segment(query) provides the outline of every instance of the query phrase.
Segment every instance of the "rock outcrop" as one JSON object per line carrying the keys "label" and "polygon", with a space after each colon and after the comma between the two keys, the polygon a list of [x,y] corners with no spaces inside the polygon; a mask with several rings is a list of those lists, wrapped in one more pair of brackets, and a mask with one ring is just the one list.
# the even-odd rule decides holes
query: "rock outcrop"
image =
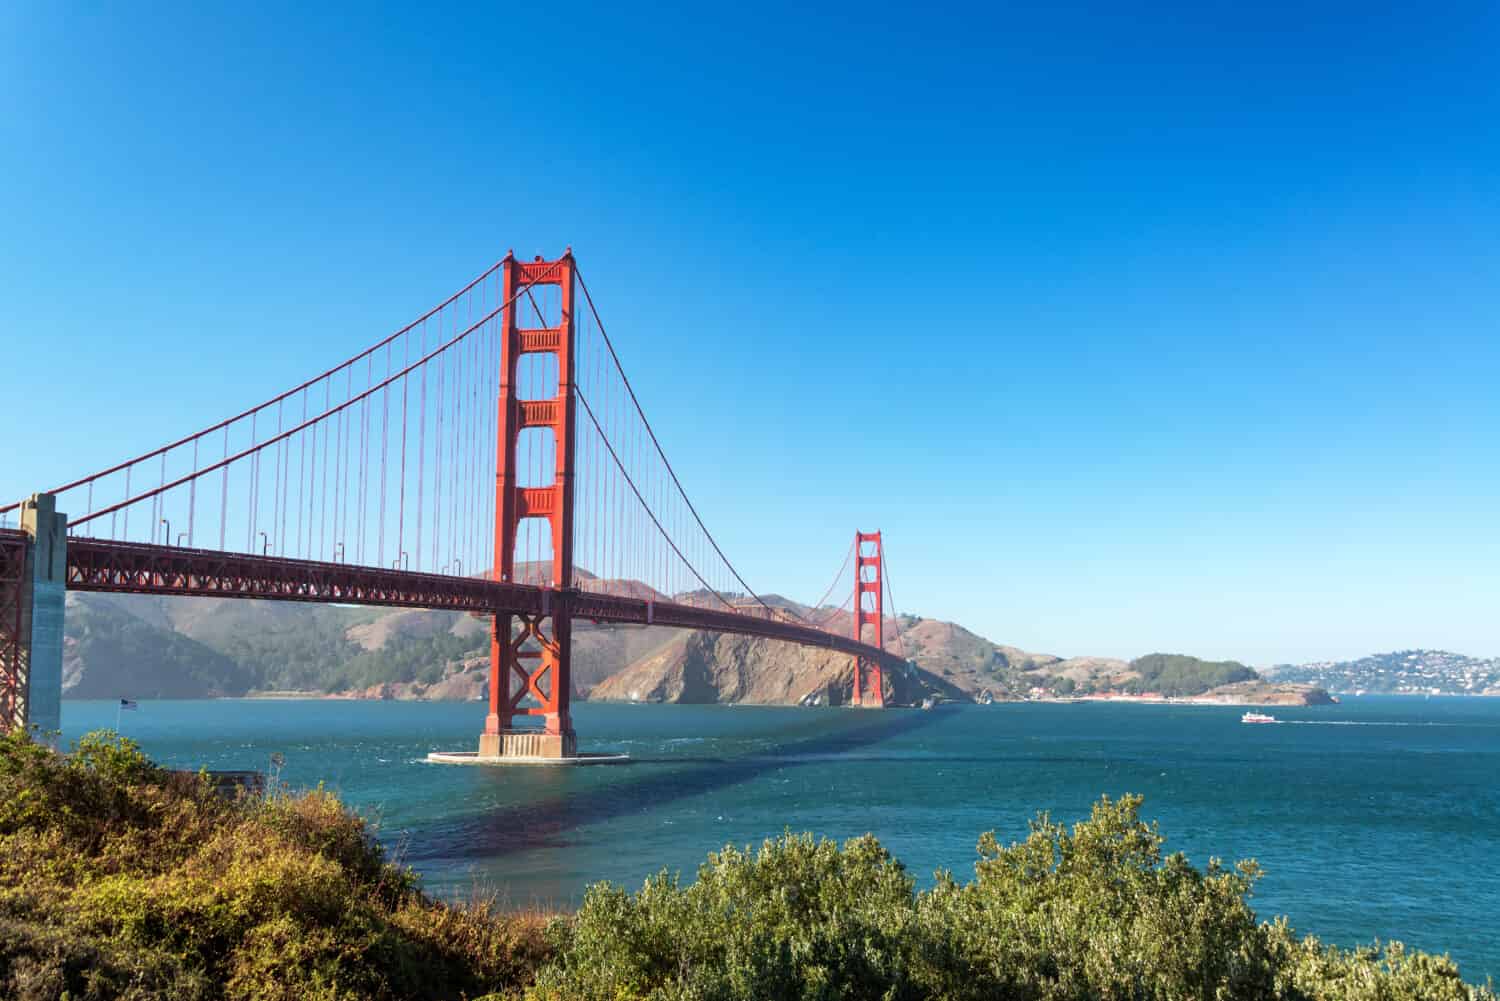
{"label": "rock outcrop", "polygon": [[1326,690],[1309,684],[1258,680],[1234,683],[1214,688],[1202,696],[1202,700],[1215,700],[1238,705],[1322,705],[1333,704],[1334,700]]}

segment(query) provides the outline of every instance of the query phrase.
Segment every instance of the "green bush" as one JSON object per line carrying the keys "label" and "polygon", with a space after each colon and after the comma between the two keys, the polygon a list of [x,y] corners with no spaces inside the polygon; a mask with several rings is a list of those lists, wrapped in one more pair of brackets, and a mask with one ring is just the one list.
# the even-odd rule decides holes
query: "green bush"
{"label": "green bush", "polygon": [[963,885],[941,872],[933,890],[918,894],[900,865],[868,836],[843,845],[790,834],[765,842],[757,854],[728,848],[710,857],[691,886],[660,873],[633,896],[607,884],[591,888],[579,913],[555,933],[558,951],[528,996],[537,1001],[659,999],[937,999],[965,1001],[1493,1001],[1492,991],[1464,985],[1452,961],[1390,946],[1384,952],[1327,948],[1313,939],[1297,941],[1285,923],[1259,924],[1247,900],[1259,872],[1254,862],[1196,870],[1180,855],[1163,856],[1159,831],[1139,819],[1139,797],[1097,803],[1090,818],[1069,829],[1041,815],[1023,842],[1002,847],[991,833],[981,837],[975,879]]}
{"label": "green bush", "polygon": [[1003,848],[990,833],[981,837],[975,880],[962,886],[945,873],[919,903],[924,926],[932,931],[938,961],[931,966],[931,993],[948,998],[1008,998],[1065,1001],[1105,998],[1275,998],[1271,951],[1246,900],[1258,872],[1253,862],[1226,869],[1213,859],[1204,873],[1190,866],[1181,854],[1162,858],[1162,840],[1155,827],[1139,821],[1139,798],[1126,797],[1115,803],[1103,798],[1087,820],[1070,830],[1041,815],[1024,841]]}
{"label": "green bush", "polygon": [[632,896],[606,883],[591,887],[575,920],[564,929],[557,962],[545,972],[534,994],[542,998],[614,999],[656,996],[679,998],[844,998],[888,996],[890,985],[910,983],[909,958],[903,940],[913,932],[913,881],[871,836],[849,841],[843,848],[807,835],[786,835],[753,854],[730,847],[711,855],[698,872],[698,881],[685,888],[663,871]]}

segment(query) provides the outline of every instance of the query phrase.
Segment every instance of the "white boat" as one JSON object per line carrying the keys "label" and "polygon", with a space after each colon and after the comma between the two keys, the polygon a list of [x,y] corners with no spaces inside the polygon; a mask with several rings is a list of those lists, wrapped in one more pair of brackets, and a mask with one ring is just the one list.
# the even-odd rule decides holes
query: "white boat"
{"label": "white boat", "polygon": [[1241,722],[1247,724],[1266,724],[1280,722],[1273,716],[1256,712],[1245,712],[1241,718]]}

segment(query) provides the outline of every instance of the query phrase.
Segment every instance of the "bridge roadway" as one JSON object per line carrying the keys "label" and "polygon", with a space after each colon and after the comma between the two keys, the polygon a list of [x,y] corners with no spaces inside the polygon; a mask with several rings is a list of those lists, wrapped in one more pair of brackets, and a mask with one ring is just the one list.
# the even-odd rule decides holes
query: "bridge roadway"
{"label": "bridge roadway", "polygon": [[[566,602],[573,617],[613,623],[658,625],[762,637],[839,651],[854,656],[889,662],[896,658],[879,648],[771,613],[762,607],[734,611],[581,590],[565,590],[475,578],[352,565],[69,536],[66,548],[66,584],[67,590],[332,603],[461,611],[475,613],[550,614]],[[19,530],[0,530],[0,545],[26,540]]]}

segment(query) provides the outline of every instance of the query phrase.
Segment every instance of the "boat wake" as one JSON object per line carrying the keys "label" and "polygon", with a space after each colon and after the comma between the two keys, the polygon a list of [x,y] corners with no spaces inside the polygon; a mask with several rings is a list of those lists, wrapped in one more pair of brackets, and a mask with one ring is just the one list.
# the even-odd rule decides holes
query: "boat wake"
{"label": "boat wake", "polygon": [[1284,720],[1278,722],[1300,725],[1331,726],[1370,726],[1393,727],[1452,727],[1467,725],[1460,723],[1420,721],[1355,721],[1323,720]]}

